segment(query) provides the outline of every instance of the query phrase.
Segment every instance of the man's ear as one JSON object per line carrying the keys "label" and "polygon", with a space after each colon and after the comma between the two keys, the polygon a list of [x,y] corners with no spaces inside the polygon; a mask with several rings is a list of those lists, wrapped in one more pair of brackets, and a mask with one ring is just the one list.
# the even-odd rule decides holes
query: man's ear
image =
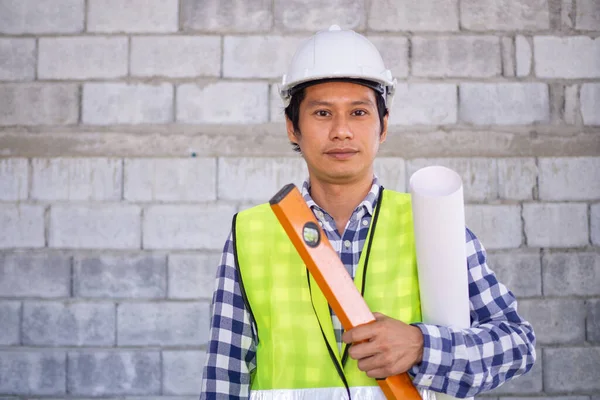
{"label": "man's ear", "polygon": [[383,125],[380,137],[380,144],[384,143],[386,139],[388,130],[388,122],[389,112],[388,112],[384,115],[383,120]]}
{"label": "man's ear", "polygon": [[287,114],[285,117],[287,134],[290,141],[290,142],[298,144],[298,138],[295,134],[295,132],[294,127],[292,121],[288,118]]}

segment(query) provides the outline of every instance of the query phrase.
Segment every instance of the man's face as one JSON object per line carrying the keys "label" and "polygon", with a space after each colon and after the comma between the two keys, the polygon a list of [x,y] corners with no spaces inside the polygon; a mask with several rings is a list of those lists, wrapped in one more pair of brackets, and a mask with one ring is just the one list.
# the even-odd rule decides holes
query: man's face
{"label": "man's face", "polygon": [[383,131],[380,125],[375,94],[373,90],[362,85],[346,82],[330,82],[310,86],[305,89],[305,97],[300,106],[299,117],[300,135],[295,136],[292,121],[285,119],[289,139],[299,145],[307,164],[311,179],[317,179],[322,182],[339,184],[356,181],[373,174],[372,165],[380,144],[385,140],[387,132],[387,114],[384,118]]}

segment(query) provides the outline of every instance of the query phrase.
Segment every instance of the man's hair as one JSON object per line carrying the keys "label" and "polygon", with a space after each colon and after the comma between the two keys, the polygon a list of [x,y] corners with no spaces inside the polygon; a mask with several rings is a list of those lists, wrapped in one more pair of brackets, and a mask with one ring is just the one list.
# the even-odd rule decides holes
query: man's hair
{"label": "man's hair", "polygon": [[[295,136],[301,136],[299,125],[300,106],[305,97],[305,90],[308,85],[301,88],[293,94],[290,100],[290,104],[285,109],[285,115],[289,118],[293,125]],[[385,116],[389,113],[386,107],[385,101],[382,94],[376,90],[372,89],[375,93],[377,109],[379,118],[381,131],[380,134],[382,134],[384,125],[383,121]],[[296,143],[291,142],[294,151],[300,153],[301,153],[300,146]],[[347,81],[352,82],[352,79]]]}

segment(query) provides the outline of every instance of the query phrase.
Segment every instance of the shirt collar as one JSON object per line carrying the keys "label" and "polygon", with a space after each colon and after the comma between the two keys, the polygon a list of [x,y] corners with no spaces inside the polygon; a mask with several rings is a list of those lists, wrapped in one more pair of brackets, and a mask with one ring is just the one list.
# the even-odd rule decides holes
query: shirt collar
{"label": "shirt collar", "polygon": [[[362,207],[368,214],[372,216],[375,207],[377,203],[381,185],[380,185],[378,177],[374,175],[371,188],[364,200],[358,205],[354,211],[355,212]],[[301,193],[304,199],[307,204],[313,212],[317,211],[325,212],[312,198],[310,194],[310,182],[308,178],[303,182]]]}

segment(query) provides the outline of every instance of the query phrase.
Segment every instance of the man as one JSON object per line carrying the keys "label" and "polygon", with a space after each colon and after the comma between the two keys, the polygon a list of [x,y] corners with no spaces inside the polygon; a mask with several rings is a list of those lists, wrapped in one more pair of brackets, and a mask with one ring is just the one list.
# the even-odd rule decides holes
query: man
{"label": "man", "polygon": [[372,311],[376,311],[376,322],[344,332],[337,318],[331,311],[267,204],[244,211],[234,217],[232,232],[226,243],[217,277],[217,286],[213,299],[211,334],[203,380],[201,399],[238,398],[271,399],[329,399],[333,398],[374,399],[384,397],[375,379],[408,372],[418,389],[445,393],[455,397],[469,397],[497,386],[530,370],[535,360],[535,337],[531,326],[517,314],[515,298],[487,267],[484,247],[470,230],[466,230],[467,265],[469,273],[471,328],[462,330],[422,323],[421,318],[409,195],[382,189],[382,184],[373,172],[373,163],[380,144],[386,140],[389,110],[396,84],[374,46],[362,35],[333,26],[327,31],[319,32],[300,46],[283,81],[281,93],[285,105],[287,134],[295,149],[301,153],[308,167],[309,177],[302,187],[302,194]]}

